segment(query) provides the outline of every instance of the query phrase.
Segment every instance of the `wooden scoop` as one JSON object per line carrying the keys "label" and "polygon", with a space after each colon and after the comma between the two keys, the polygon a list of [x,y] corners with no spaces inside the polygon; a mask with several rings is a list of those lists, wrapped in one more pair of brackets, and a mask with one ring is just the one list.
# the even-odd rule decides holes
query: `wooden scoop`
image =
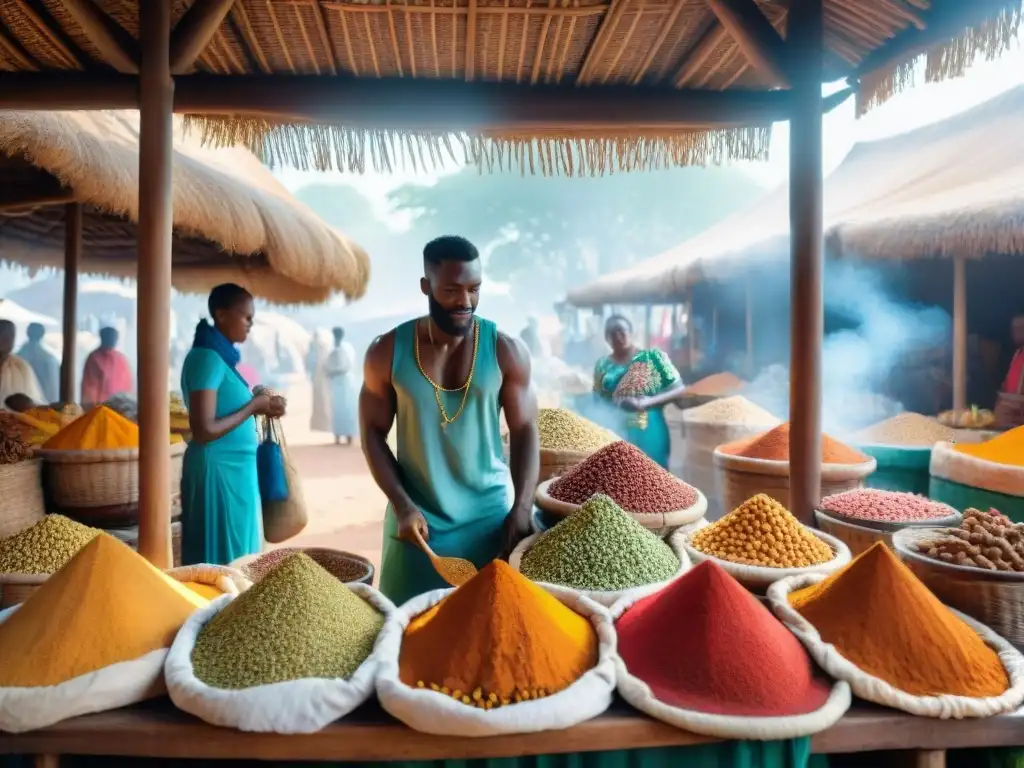
{"label": "wooden scoop", "polygon": [[459,587],[474,577],[477,573],[477,569],[472,562],[462,558],[437,556],[423,539],[418,529],[414,528],[414,534],[417,544],[430,559],[433,566],[438,574],[453,587]]}

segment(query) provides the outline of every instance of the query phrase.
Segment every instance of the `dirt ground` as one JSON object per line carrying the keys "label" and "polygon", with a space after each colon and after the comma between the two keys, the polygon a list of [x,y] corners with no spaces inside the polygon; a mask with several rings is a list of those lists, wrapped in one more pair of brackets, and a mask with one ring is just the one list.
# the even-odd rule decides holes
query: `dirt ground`
{"label": "dirt ground", "polygon": [[371,477],[358,443],[348,446],[335,446],[332,435],[311,432],[309,423],[312,407],[312,393],[308,381],[292,381],[287,389],[288,413],[282,422],[290,453],[299,470],[309,514],[309,525],[300,535],[284,543],[270,546],[322,546],[340,549],[368,557],[378,568],[380,563],[382,525],[386,499]]}

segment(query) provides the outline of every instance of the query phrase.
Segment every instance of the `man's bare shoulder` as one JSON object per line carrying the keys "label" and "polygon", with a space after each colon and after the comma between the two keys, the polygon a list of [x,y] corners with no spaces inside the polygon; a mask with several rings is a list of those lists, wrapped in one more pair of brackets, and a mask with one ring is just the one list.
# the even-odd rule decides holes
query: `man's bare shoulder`
{"label": "man's bare shoulder", "polygon": [[497,356],[500,369],[506,374],[512,371],[530,371],[530,355],[524,342],[499,330],[497,336]]}

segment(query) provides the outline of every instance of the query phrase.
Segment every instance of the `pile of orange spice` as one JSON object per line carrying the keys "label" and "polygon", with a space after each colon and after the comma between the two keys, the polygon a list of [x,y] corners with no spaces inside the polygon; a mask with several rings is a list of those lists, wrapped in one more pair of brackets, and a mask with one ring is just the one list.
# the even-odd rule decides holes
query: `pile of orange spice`
{"label": "pile of orange spice", "polygon": [[[746,438],[723,445],[717,449],[723,453],[746,458],[777,461],[790,461],[790,422],[785,422],[778,427],[750,438]],[[822,438],[822,462],[826,464],[860,464],[870,461],[868,456],[823,433]]]}
{"label": "pile of orange spice", "polygon": [[997,652],[987,645],[974,630],[942,604],[928,589],[882,542],[878,542],[844,568],[818,584],[790,593],[789,602],[819,633],[823,641],[834,646],[839,653],[863,671],[911,695],[928,696],[944,694],[978,698],[999,696],[1009,688],[1008,676]]}
{"label": "pile of orange spice", "polygon": [[406,630],[399,661],[399,677],[407,685],[435,690],[467,705],[488,709],[552,695],[570,686],[598,662],[598,638],[590,620],[578,614],[503,562],[494,561],[432,608],[413,619]]}

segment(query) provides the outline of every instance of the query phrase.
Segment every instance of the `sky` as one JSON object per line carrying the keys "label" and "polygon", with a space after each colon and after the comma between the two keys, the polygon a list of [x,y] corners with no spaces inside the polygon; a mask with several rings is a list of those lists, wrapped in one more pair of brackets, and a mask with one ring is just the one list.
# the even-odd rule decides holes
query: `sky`
{"label": "sky", "polygon": [[[857,121],[854,116],[854,98],[850,99],[824,118],[824,168],[826,175],[839,164],[855,143],[888,137],[939,121],[984,102],[1013,87],[1024,83],[1024,52],[1018,39],[1016,46],[995,62],[978,62],[961,78],[935,84],[924,84],[923,73],[918,79],[919,84],[903,92]],[[389,175],[370,173],[359,176],[350,174],[305,172],[283,169],[274,172],[292,192],[310,183],[349,183],[368,196],[380,218],[399,228],[405,223],[391,216],[386,203],[386,196],[389,191],[407,182],[432,183],[444,173],[409,173]],[[788,123],[774,125],[769,161],[762,163],[736,163],[737,167],[768,189],[782,184],[788,176]],[[444,171],[450,173],[459,169],[455,167]]]}

